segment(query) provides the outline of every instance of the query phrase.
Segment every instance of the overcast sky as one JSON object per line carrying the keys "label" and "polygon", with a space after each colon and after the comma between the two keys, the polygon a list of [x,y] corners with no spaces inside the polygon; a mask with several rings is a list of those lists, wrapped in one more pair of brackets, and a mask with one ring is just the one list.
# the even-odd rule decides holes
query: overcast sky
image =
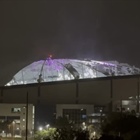
{"label": "overcast sky", "polygon": [[0,0],[0,58],[0,85],[7,81],[19,70],[23,67],[34,61],[41,59],[45,59],[49,54],[53,54],[53,58],[75,58],[79,59],[86,58],[90,58],[98,60],[116,60],[123,63],[128,63],[135,66],[140,67],[140,2],[132,0],[131,1],[121,0],[110,0],[112,1],[104,0],[105,1],[97,0],[68,0],[61,1],[59,0],[39,0],[37,1],[33,0],[29,1],[25,0],[8,0]]}

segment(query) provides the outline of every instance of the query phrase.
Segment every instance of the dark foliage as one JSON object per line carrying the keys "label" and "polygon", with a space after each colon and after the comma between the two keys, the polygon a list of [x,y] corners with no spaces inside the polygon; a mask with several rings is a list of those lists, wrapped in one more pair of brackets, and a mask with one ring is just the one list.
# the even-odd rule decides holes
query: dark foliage
{"label": "dark foliage", "polygon": [[103,134],[102,137],[101,136],[99,140],[125,140],[121,137],[111,135],[107,135]]}
{"label": "dark foliage", "polygon": [[[133,114],[129,113],[113,113],[111,114],[103,121],[102,126],[102,131],[105,135],[106,134],[108,135],[104,136],[104,140],[106,136],[107,137],[109,137],[105,139],[111,139],[110,136],[110,135],[117,136],[120,134],[121,134],[121,136],[125,139],[129,140],[133,140],[137,138],[138,136],[140,139],[140,134],[138,133],[140,130],[140,118]],[[116,139],[118,139],[117,137]]]}
{"label": "dark foliage", "polygon": [[[89,132],[87,131],[78,130],[76,131],[72,129],[57,129],[55,133],[53,138],[55,139],[53,140],[73,140],[75,137],[75,140],[89,140]],[[47,140],[46,138],[45,140]]]}

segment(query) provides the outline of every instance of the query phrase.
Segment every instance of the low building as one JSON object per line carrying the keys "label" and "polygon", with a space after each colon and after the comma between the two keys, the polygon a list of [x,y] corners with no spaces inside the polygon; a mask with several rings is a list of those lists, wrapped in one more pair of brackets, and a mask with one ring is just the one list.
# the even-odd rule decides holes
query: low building
{"label": "low building", "polygon": [[[3,129],[1,133],[2,136],[18,136],[25,135],[26,125],[27,118],[26,117],[26,104],[0,104],[0,117],[1,125],[3,122],[7,122],[8,126],[9,127],[3,127]],[[34,127],[34,106],[31,104],[29,104],[28,107],[28,131],[31,135],[33,133]]]}
{"label": "low building", "polygon": [[86,123],[90,122],[88,120],[88,116],[92,114],[94,111],[94,105],[82,104],[57,104],[56,107],[56,118],[61,117],[59,116],[63,117],[66,117],[72,122],[75,124],[79,124]]}

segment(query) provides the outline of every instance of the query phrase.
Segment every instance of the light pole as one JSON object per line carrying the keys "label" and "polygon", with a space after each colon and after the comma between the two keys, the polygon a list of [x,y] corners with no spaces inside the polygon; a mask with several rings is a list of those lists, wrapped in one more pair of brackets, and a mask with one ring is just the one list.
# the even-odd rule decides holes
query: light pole
{"label": "light pole", "polygon": [[14,140],[14,133],[15,121],[12,122],[13,128],[13,140]]}

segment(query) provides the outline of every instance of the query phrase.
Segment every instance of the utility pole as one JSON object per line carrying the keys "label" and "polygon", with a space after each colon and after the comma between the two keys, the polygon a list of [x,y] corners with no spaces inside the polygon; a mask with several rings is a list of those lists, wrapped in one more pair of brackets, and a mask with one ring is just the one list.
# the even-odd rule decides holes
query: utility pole
{"label": "utility pole", "polygon": [[113,78],[111,78],[110,85],[110,97],[111,101],[110,99],[109,110],[110,114],[113,110]]}
{"label": "utility pole", "polygon": [[25,140],[29,139],[28,138],[28,93],[27,91],[26,98],[26,136]]}
{"label": "utility pole", "polygon": [[76,81],[76,104],[80,103],[79,102],[79,85],[77,79]]}
{"label": "utility pole", "polygon": [[136,110],[139,116],[139,98],[140,94],[139,96],[140,88],[140,84],[139,86],[140,82],[139,84],[139,78],[138,76],[137,85],[137,99],[136,100],[137,102],[136,107],[137,105]]}

